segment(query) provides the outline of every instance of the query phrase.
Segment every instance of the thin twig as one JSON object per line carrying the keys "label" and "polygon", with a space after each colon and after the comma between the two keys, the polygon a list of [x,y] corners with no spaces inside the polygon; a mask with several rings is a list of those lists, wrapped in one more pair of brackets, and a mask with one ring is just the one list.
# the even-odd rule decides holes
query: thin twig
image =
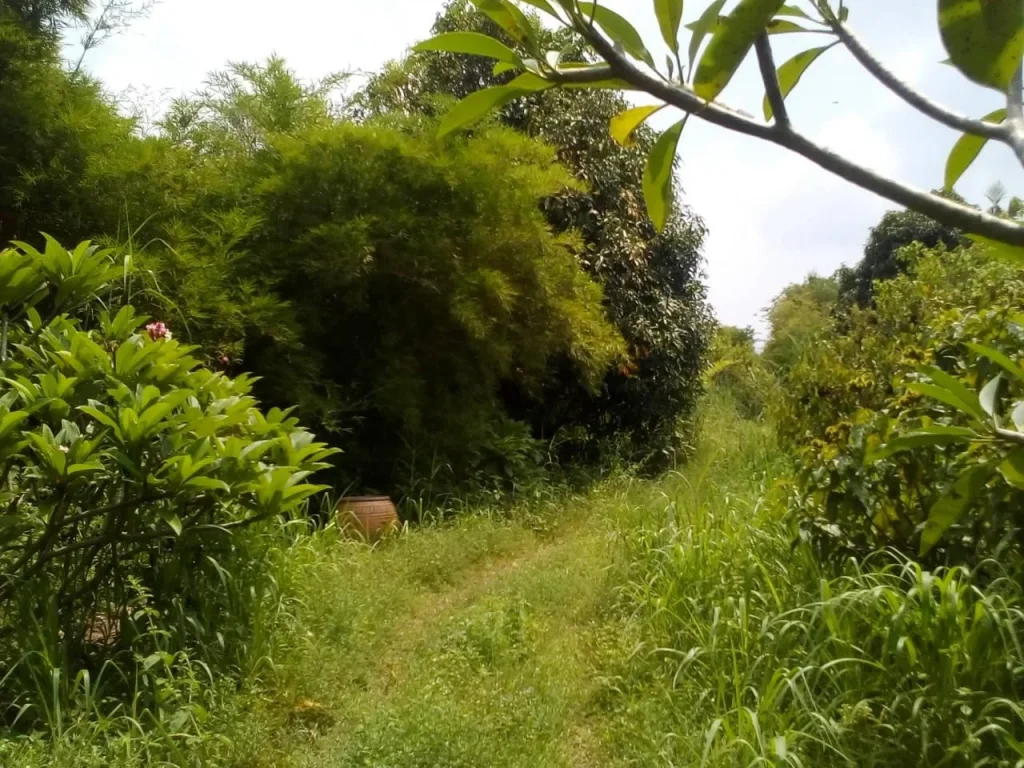
{"label": "thin twig", "polygon": [[758,62],[768,101],[771,107],[775,124],[781,128],[785,129],[790,127],[790,121],[779,82],[769,39],[766,33],[762,33],[756,40],[755,46]]}

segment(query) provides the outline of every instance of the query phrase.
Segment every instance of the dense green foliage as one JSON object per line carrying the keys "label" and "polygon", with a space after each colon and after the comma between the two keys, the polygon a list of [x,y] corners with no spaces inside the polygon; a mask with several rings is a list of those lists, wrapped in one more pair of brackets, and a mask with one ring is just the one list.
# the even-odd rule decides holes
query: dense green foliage
{"label": "dense green foliage", "polygon": [[[841,554],[853,551],[863,554],[878,546],[895,546],[907,552],[917,551],[920,527],[966,465],[986,461],[981,446],[966,456],[955,444],[891,454],[877,461],[865,461],[892,435],[931,424],[965,426],[964,417],[917,391],[913,380],[927,375],[929,363],[962,381],[969,391],[979,391],[993,374],[993,366],[968,347],[971,342],[994,346],[1015,359],[1021,352],[1016,315],[1024,290],[1019,269],[991,259],[982,249],[931,250],[917,244],[902,251],[907,273],[875,284],[873,307],[853,307],[826,323],[786,373],[781,387],[787,398],[780,404],[779,423],[788,439],[801,447],[804,465],[802,506],[823,545]],[[933,556],[956,563],[975,562],[1016,542],[1018,528],[1011,511],[1020,504],[1019,492],[1005,483],[993,482],[977,515],[967,515]]]}
{"label": "dense green foliage", "polygon": [[[177,98],[149,136],[117,112],[99,86],[61,65],[59,31],[95,9],[73,0],[0,4],[0,237],[21,237],[0,258],[0,764],[30,766],[453,766],[1018,765],[1022,754],[1024,502],[1024,279],[991,245],[908,212],[886,214],[854,269],[788,286],[766,312],[771,335],[760,353],[752,330],[714,325],[699,278],[704,225],[687,207],[668,215],[677,128],[657,139],[608,80],[584,90],[548,89],[532,74],[505,95],[496,121],[452,102],[509,81],[514,67],[608,77],[575,32],[537,28],[505,0],[448,3],[433,31],[458,34],[422,46],[350,96],[341,75],[301,82],[280,59],[229,65],[197,93]],[[696,23],[689,73],[697,93],[716,98],[763,29],[815,21],[780,3],[745,0],[719,23],[716,10]],[[331,520],[339,492],[401,494],[407,526],[372,547],[343,537]],[[999,40],[971,52],[939,16],[953,63],[980,83],[1003,77]],[[578,4],[629,55],[655,67],[638,34],[607,7]],[[675,53],[683,4],[655,0],[659,31]],[[1021,216],[1021,202],[991,193],[988,224]],[[561,51],[543,64],[522,62],[509,46],[522,44]],[[553,483],[551,469],[590,470],[586,489]],[[691,461],[653,481],[631,473],[671,465],[685,446]],[[670,58],[666,87],[683,74],[682,54]],[[786,94],[800,77],[789,63],[779,72]],[[464,54],[483,45],[507,67]],[[615,457],[635,462],[597,480]],[[777,99],[765,112],[784,122]]]}
{"label": "dense green foliage", "polygon": [[853,301],[863,307],[871,303],[875,281],[892,279],[907,269],[899,254],[902,248],[913,243],[919,243],[931,248],[941,245],[949,249],[955,248],[964,242],[963,234],[957,230],[942,225],[919,213],[904,210],[887,212],[879,223],[871,231],[864,249],[863,258],[851,269],[840,270],[837,276],[841,293],[845,301]]}
{"label": "dense green foliage", "polygon": [[[644,158],[655,138],[647,128],[635,132],[632,147],[622,147],[608,135],[609,120],[628,106],[626,100],[610,91],[546,91],[515,102],[501,109],[499,121],[555,146],[559,159],[583,183],[579,189],[544,201],[545,214],[558,231],[577,228],[585,244],[579,260],[603,287],[608,315],[628,343],[631,363],[609,372],[596,392],[571,367],[555,366],[556,381],[541,394],[519,391],[506,393],[511,409],[532,423],[535,434],[557,438],[566,458],[597,458],[618,448],[631,458],[651,457],[661,467],[688,439],[679,424],[693,413],[712,328],[699,273],[705,229],[700,219],[689,209],[682,206],[661,235],[655,232],[643,204]],[[479,57],[443,52],[427,52],[390,65],[370,82],[358,100],[363,111],[437,114],[446,110],[450,97],[460,98],[494,84],[507,82],[512,76],[492,74],[492,62]],[[504,37],[498,25],[464,0],[449,3],[434,25],[433,33],[473,32]],[[587,59],[579,39],[563,32],[548,34],[545,44],[562,51],[566,61]]]}

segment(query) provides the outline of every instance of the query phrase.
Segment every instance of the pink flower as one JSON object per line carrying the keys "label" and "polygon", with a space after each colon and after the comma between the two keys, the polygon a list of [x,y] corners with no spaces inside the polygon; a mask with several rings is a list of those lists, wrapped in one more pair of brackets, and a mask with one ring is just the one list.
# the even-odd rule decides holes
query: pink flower
{"label": "pink flower", "polygon": [[219,357],[219,361],[222,365],[227,366],[230,362],[230,358],[226,355],[222,355]]}
{"label": "pink flower", "polygon": [[162,322],[154,322],[145,326],[145,330],[149,333],[151,340],[155,341],[160,339],[171,340],[172,338],[172,334],[166,325]]}

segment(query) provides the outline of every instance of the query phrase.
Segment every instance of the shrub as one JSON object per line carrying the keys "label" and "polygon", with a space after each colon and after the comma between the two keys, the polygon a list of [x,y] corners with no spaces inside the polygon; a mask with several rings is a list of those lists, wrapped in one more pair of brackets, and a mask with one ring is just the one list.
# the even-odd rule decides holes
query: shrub
{"label": "shrub", "polygon": [[39,625],[68,661],[111,654],[110,644],[118,639],[130,645],[128,612],[141,593],[160,614],[174,604],[182,621],[198,614],[210,619],[223,569],[210,556],[231,551],[237,532],[300,509],[302,502],[323,487],[305,481],[332,453],[283,410],[260,411],[249,393],[251,382],[245,375],[235,379],[203,368],[162,322],[146,323],[127,305],[114,314],[100,310],[91,329],[65,312],[84,303],[118,273],[108,253],[83,245],[69,253],[50,239],[44,253],[25,246],[0,252],[0,294],[5,320],[0,352],[0,457],[3,469],[0,488],[0,633],[15,640],[0,661],[10,665]]}
{"label": "shrub", "polygon": [[[892,546],[906,552],[918,552],[920,528],[972,458],[966,458],[955,443],[934,450],[877,452],[881,445],[897,432],[916,430],[929,425],[966,426],[968,420],[953,409],[922,397],[912,382],[928,364],[961,379],[968,389],[980,389],[997,370],[969,348],[973,342],[991,346],[1015,358],[1021,356],[1021,340],[1013,319],[1024,295],[1024,283],[1015,267],[991,260],[982,249],[931,250],[917,244],[903,251],[908,273],[875,284],[874,307],[854,308],[839,316],[813,340],[783,379],[783,398],[777,410],[781,431],[799,450],[803,493],[799,501],[808,533],[830,555],[864,554],[878,547]],[[975,563],[1020,537],[1009,510],[1020,503],[1018,490],[994,483],[985,501],[989,514],[965,518],[929,557],[941,562]]]}

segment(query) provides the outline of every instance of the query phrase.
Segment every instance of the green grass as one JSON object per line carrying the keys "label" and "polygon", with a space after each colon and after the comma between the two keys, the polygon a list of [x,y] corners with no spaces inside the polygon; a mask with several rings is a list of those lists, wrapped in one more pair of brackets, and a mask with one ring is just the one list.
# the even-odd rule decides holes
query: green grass
{"label": "green grass", "polygon": [[685,469],[652,483],[619,476],[584,497],[556,496],[511,510],[477,510],[454,521],[423,526],[371,548],[326,534],[296,536],[289,546],[275,550],[268,564],[275,589],[261,611],[261,635],[240,679],[211,686],[180,671],[170,690],[210,712],[203,722],[175,730],[128,709],[71,706],[60,735],[0,745],[0,764],[26,766],[224,765],[240,768],[478,766],[740,766],[757,765],[944,766],[1021,765],[1024,724],[1019,703],[1024,693],[1024,615],[1019,585],[1001,576],[999,563],[986,563],[976,574],[957,569],[933,573],[884,553],[839,572],[826,571],[796,538],[787,515],[787,466],[767,425],[740,420],[728,400],[716,399],[706,403],[700,449]]}

